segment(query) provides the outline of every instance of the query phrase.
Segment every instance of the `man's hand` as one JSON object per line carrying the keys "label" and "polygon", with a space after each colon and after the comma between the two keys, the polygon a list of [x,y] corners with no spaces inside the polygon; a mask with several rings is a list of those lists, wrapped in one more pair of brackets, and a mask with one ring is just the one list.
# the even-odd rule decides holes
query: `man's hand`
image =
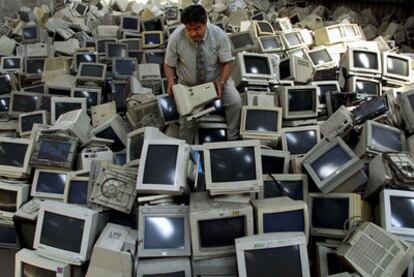
{"label": "man's hand", "polygon": [[218,81],[214,81],[215,86],[217,94],[217,98],[221,98],[222,96],[223,89],[224,85],[224,82],[219,80]]}
{"label": "man's hand", "polygon": [[172,83],[168,82],[167,92],[169,96],[173,96],[173,87],[174,83]]}

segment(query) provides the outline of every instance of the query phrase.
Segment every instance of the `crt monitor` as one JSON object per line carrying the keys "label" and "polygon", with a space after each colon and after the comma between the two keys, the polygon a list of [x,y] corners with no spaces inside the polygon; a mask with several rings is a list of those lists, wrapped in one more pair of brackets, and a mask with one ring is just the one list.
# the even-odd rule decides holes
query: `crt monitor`
{"label": "crt monitor", "polygon": [[319,88],[319,92],[318,97],[320,106],[322,106],[322,107],[326,105],[326,93],[329,92],[340,92],[341,90],[338,81],[315,81],[317,82],[313,82],[310,84],[316,86]]}
{"label": "crt monitor", "polygon": [[157,96],[157,101],[160,112],[161,115],[164,121],[164,124],[169,124],[178,122],[179,120],[180,115],[178,114],[177,107],[175,100],[173,96],[165,95],[161,95]]}
{"label": "crt monitor", "polygon": [[[34,247],[40,255],[51,258],[60,260],[75,265],[80,265],[89,259],[92,251],[93,244],[98,234],[99,214],[97,211],[74,205],[50,201],[44,201],[40,203],[34,243]],[[65,234],[64,239],[62,239],[62,234]]]}
{"label": "crt monitor", "polygon": [[111,42],[115,43],[116,41],[116,39],[111,39],[107,38],[109,39],[100,39],[96,40],[96,45],[95,47],[98,53],[99,54],[101,55],[106,53],[106,44]]}
{"label": "crt monitor", "polygon": [[128,45],[124,43],[115,43],[110,42],[106,43],[106,57],[109,58],[123,57],[127,57],[128,49]]}
{"label": "crt monitor", "polygon": [[322,49],[318,49],[307,51],[307,55],[315,68],[328,67],[334,67],[335,63],[332,57],[327,48],[320,48]]}
{"label": "crt monitor", "polygon": [[157,276],[170,277],[192,277],[191,268],[191,262],[189,258],[185,257],[178,258],[174,257],[170,258],[164,259],[166,258],[154,259],[140,259],[138,263],[137,270],[137,277],[153,277]]}
{"label": "crt monitor", "polygon": [[283,45],[281,41],[281,39],[279,35],[272,35],[270,36],[262,36],[258,38],[259,46],[261,52],[264,53],[269,53],[281,51],[283,50]]}
{"label": "crt monitor", "polygon": [[21,205],[27,201],[28,197],[29,185],[22,183],[9,183],[6,181],[0,181],[0,217],[4,219],[11,219],[16,211],[20,208]]}
{"label": "crt monitor", "polygon": [[227,139],[227,124],[221,123],[201,123],[198,125],[197,132],[195,138],[195,144],[202,144],[206,143],[215,142],[226,141]]}
{"label": "crt monitor", "polygon": [[262,199],[286,196],[294,200],[302,200],[307,202],[308,196],[308,180],[307,175],[303,174],[270,174],[263,176],[263,188],[259,194],[259,198]]}
{"label": "crt monitor", "polygon": [[257,48],[255,39],[251,33],[251,32],[247,31],[245,32],[241,32],[234,34],[230,34],[229,37],[233,53],[244,51],[254,50]]}
{"label": "crt monitor", "polygon": [[296,155],[304,155],[317,144],[320,142],[320,131],[318,125],[310,126],[287,128],[282,128],[282,150],[289,151],[291,155],[295,156]]}
{"label": "crt monitor", "polygon": [[129,39],[123,39],[118,42],[125,43],[128,45],[128,49],[130,55],[131,53],[131,51],[136,51],[141,50],[141,39],[139,38],[133,38]]}
{"label": "crt monitor", "polygon": [[141,33],[142,38],[141,39],[141,45],[142,49],[152,48],[156,48],[162,46],[164,42],[164,33],[159,31],[147,31]]}
{"label": "crt monitor", "polygon": [[43,72],[44,60],[46,59],[42,58],[26,58],[25,61],[25,73],[27,78],[31,78],[31,77],[35,78],[40,77]]}
{"label": "crt monitor", "polygon": [[142,26],[143,31],[164,31],[164,27],[163,20],[161,16],[156,17],[150,18],[143,20],[142,21]]}
{"label": "crt monitor", "polygon": [[81,87],[76,87],[78,88],[73,88],[72,93],[72,97],[77,98],[86,98],[86,103],[88,111],[93,106],[95,106],[101,104],[102,94],[101,88]]}
{"label": "crt monitor", "polygon": [[236,60],[235,65],[232,71],[232,77],[235,81],[236,85],[238,85],[242,82],[259,82],[264,84],[268,84],[268,82],[274,80],[278,75],[277,68],[273,65],[278,62],[278,57],[273,54],[254,53],[238,52]]}
{"label": "crt monitor", "polygon": [[23,41],[25,43],[32,43],[37,42],[40,40],[39,33],[39,28],[35,25],[29,25],[31,26],[27,26],[23,27],[22,31]]}
{"label": "crt monitor", "polygon": [[65,185],[64,198],[64,202],[66,203],[86,206],[88,203],[88,189],[89,177],[79,177],[73,176],[75,177],[68,177]]}
{"label": "crt monitor", "polygon": [[97,137],[101,138],[114,140],[114,143],[110,145],[111,150],[115,152],[121,151],[126,148],[127,142],[127,134],[129,129],[124,121],[119,115],[115,115],[97,127],[92,130],[92,133]]}
{"label": "crt monitor", "polygon": [[18,249],[19,247],[18,236],[17,238],[15,226],[7,221],[0,221],[0,246],[3,248],[13,248]]}
{"label": "crt monitor", "polygon": [[392,53],[384,52],[382,57],[383,63],[383,78],[394,80],[392,79],[400,80],[404,82],[412,82],[412,58]]}
{"label": "crt monitor", "polygon": [[282,108],[275,107],[259,106],[243,106],[241,113],[241,120],[240,133],[242,137],[246,136],[271,137],[278,137],[280,133],[282,124]]}
{"label": "crt monitor", "polygon": [[372,77],[370,76],[376,77],[381,75],[382,71],[381,57],[378,50],[372,50],[361,48],[348,48],[343,57],[341,61],[341,67],[347,70],[348,75],[358,75]]}
{"label": "crt monitor", "polygon": [[268,174],[279,174],[288,173],[290,160],[290,153],[287,151],[274,150],[266,149],[261,149],[261,155],[262,171],[263,175]]}
{"label": "crt monitor", "polygon": [[29,161],[32,150],[32,141],[28,139],[0,137],[0,176],[7,177],[15,177],[25,175],[27,175],[30,171]]}
{"label": "crt monitor", "polygon": [[53,170],[41,169],[36,169],[34,174],[33,181],[31,189],[31,195],[32,197],[52,199],[58,199],[63,200],[65,187],[68,176],[68,172],[64,171]]}
{"label": "crt monitor", "polygon": [[4,76],[0,76],[0,95],[2,95],[10,93],[13,89],[14,86],[11,80],[9,75],[2,75]]}
{"label": "crt monitor", "polygon": [[140,29],[140,25],[139,18],[135,16],[125,16],[121,17],[121,24],[122,30],[133,31],[139,31]]}
{"label": "crt monitor", "polygon": [[77,79],[83,81],[102,81],[105,79],[106,73],[106,64],[94,63],[80,63],[80,67],[78,72]]}
{"label": "crt monitor", "polygon": [[65,96],[70,97],[71,95],[71,87],[67,86],[45,85],[45,94],[57,96]]}
{"label": "crt monitor", "polygon": [[275,34],[272,26],[268,21],[255,21],[255,25],[257,32],[258,36],[271,35]]}
{"label": "crt monitor", "polygon": [[[33,93],[21,92],[12,92],[11,95],[9,111],[10,114],[15,115],[22,113],[32,112],[38,110],[44,97],[42,94]],[[50,110],[50,105],[49,108]]]}
{"label": "crt monitor", "polygon": [[278,88],[280,93],[279,95],[282,109],[283,107],[283,115],[284,119],[296,119],[317,117],[318,113],[318,108],[319,104],[318,97],[319,88],[316,86],[294,86],[292,87],[282,87]]}
{"label": "crt monitor", "polygon": [[282,33],[282,39],[284,43],[286,49],[291,49],[303,46],[305,46],[305,42],[303,40],[301,33],[298,31],[290,31]]}
{"label": "crt monitor", "polygon": [[112,66],[113,66],[112,70],[114,75],[119,78],[129,78],[137,69],[137,59],[133,58],[114,58]]}
{"label": "crt monitor", "polygon": [[152,207],[150,206],[143,206],[139,207],[138,240],[143,242],[138,245],[138,257],[163,257],[186,256],[191,256],[190,232],[188,212],[189,214],[188,206],[183,206],[167,205],[165,206]]}
{"label": "crt monitor", "polygon": [[310,277],[310,273],[307,249],[306,244],[306,239],[304,233],[298,232],[273,233],[250,236],[234,240],[236,243],[236,251],[239,277],[251,277],[255,276],[274,277],[276,271],[278,276],[301,277]]}
{"label": "crt monitor", "polygon": [[0,71],[5,72],[9,72],[9,71],[13,72],[17,71],[21,71],[22,65],[22,57],[10,56],[8,57],[3,57],[1,58]]}
{"label": "crt monitor", "polygon": [[77,110],[81,109],[87,111],[86,98],[82,98],[62,97],[52,97],[51,106],[51,123],[55,123],[58,118],[63,114],[74,110]]}
{"label": "crt monitor", "polygon": [[360,77],[354,76],[356,77],[350,77],[348,80],[348,91],[351,92],[355,92],[362,95],[373,96],[378,96],[382,95],[382,89],[381,82],[375,79],[372,79]]}
{"label": "crt monitor", "polygon": [[74,54],[75,64],[75,70],[76,72],[80,65],[80,63],[96,63],[97,61],[97,54],[90,52],[77,52]]}
{"label": "crt monitor", "polygon": [[32,113],[20,114],[19,117],[19,133],[21,137],[26,136],[31,134],[32,128],[35,123],[42,124],[47,124],[48,122],[48,113],[43,110],[39,110],[41,111],[30,112]]}

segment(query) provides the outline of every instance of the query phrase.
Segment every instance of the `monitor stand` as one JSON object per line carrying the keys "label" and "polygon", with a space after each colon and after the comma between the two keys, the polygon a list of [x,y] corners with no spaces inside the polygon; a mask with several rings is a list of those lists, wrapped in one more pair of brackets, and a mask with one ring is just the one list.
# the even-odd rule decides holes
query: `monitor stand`
{"label": "monitor stand", "polygon": [[317,119],[304,119],[300,120],[286,120],[283,122],[283,126],[292,127],[302,126],[309,125],[316,125],[317,123]]}

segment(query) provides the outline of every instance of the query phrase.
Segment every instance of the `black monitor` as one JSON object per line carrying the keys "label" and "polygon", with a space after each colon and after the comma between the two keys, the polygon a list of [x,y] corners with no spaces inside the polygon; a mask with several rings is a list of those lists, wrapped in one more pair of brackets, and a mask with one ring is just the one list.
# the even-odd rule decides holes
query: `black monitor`
{"label": "black monitor", "polygon": [[312,211],[312,227],[319,228],[333,229],[337,229],[344,230],[344,223],[348,220],[349,216],[349,202],[348,198],[322,198],[317,197],[313,198]]}
{"label": "black monitor", "polygon": [[144,31],[164,31],[163,29],[163,25],[160,17],[159,17],[148,20],[147,20],[143,22],[143,27]]}
{"label": "black monitor", "polygon": [[0,188],[0,211],[9,212],[7,213],[12,213],[16,212],[17,208],[17,197],[18,191],[15,190],[3,189]]}
{"label": "black monitor", "polygon": [[388,56],[386,66],[387,64],[387,72],[393,74],[405,76],[409,76],[410,74],[409,69],[409,65],[407,60],[396,57]]}
{"label": "black monitor", "polygon": [[379,83],[375,82],[372,82],[364,80],[356,80],[355,89],[356,87],[356,92],[362,94],[374,95],[378,95],[380,94],[380,90]]}
{"label": "black monitor", "polygon": [[22,167],[24,166],[25,158],[28,146],[27,144],[15,143],[4,142],[0,142],[0,166],[5,166]]}
{"label": "black monitor", "polygon": [[266,110],[262,110],[258,109],[259,110],[251,109],[247,109],[246,114],[246,118],[245,127],[246,131],[260,131],[277,132],[278,113],[277,111]]}
{"label": "black monitor", "polygon": [[114,141],[114,142],[110,147],[112,150],[116,152],[125,149],[125,146],[113,129],[111,126],[109,126],[100,131],[95,134],[98,137],[115,140]]}
{"label": "black monitor", "polygon": [[265,174],[283,174],[284,172],[285,157],[270,156],[266,155],[261,155],[262,167],[262,173]]}
{"label": "black monitor", "polygon": [[[33,245],[35,233],[36,225],[37,220],[32,220],[17,216],[13,216],[13,220],[15,227],[16,235],[17,235],[20,247],[28,249],[33,250]],[[39,275],[42,276],[44,275]]]}
{"label": "black monitor", "polygon": [[33,115],[23,116],[21,118],[21,131],[24,132],[31,131],[34,124],[36,123],[43,124],[43,114],[31,114]]}
{"label": "black monitor", "polygon": [[329,92],[337,92],[338,90],[338,88],[336,84],[317,84],[317,85],[319,88],[319,95],[318,93],[319,103],[322,104],[326,104],[326,93]]}
{"label": "black monitor", "polygon": [[199,230],[200,248],[212,248],[230,246],[235,244],[235,239],[246,236],[245,229],[245,220],[244,216],[234,217],[221,219],[199,220],[198,223]]}
{"label": "black monitor", "polygon": [[[148,146],[148,150],[147,155],[145,161],[143,181],[144,184],[155,184],[174,185],[175,181],[178,151],[179,145],[158,145],[152,144]],[[161,160],[160,157],[164,157]],[[162,170],[160,173],[160,168]]]}
{"label": "black monitor", "polygon": [[67,178],[67,174],[66,173],[58,172],[54,172],[40,171],[38,177],[36,188],[36,192],[41,194],[42,193],[60,194],[63,195]]}
{"label": "black monitor", "polygon": [[37,159],[42,160],[54,161],[59,162],[65,162],[69,159],[68,158],[71,153],[72,146],[72,142],[56,141],[55,140],[43,139],[41,137],[40,142],[39,150],[37,155]]}
{"label": "black monitor", "polygon": [[318,143],[317,131],[315,130],[300,130],[302,131],[297,131],[285,132],[287,144],[287,149],[290,153],[292,155],[296,155],[305,154],[311,149]]}
{"label": "black monitor", "polygon": [[270,198],[287,196],[294,200],[308,201],[303,197],[304,193],[304,185],[302,181],[296,180],[273,180],[271,181],[264,181],[263,186],[264,194],[264,198]]}
{"label": "black monitor", "polygon": [[313,162],[311,166],[317,175],[320,180],[322,181],[329,177],[332,173],[339,169],[349,161],[352,159],[346,151],[338,144],[322,155]]}
{"label": "black monitor", "polygon": [[317,102],[314,91],[314,89],[292,89],[288,91],[288,106],[289,112],[311,111],[314,110]]}
{"label": "black monitor", "polygon": [[323,49],[319,51],[313,51],[309,52],[309,55],[312,60],[313,64],[317,65],[324,64],[330,62],[332,62],[332,60],[329,55],[326,49]]}
{"label": "black monitor", "polygon": [[71,180],[68,192],[68,197],[67,202],[73,204],[77,204],[86,205],[88,197],[87,198],[88,190],[88,181],[76,180]]}
{"label": "black monitor", "polygon": [[226,141],[227,139],[227,128],[199,128],[198,131],[198,144],[202,144],[206,143],[215,142]]}
{"label": "black monitor", "polygon": [[372,133],[371,144],[372,146],[376,146],[383,147],[383,148],[395,150],[397,152],[402,152],[401,134],[399,131],[386,128],[373,124],[371,126],[371,135]]}
{"label": "black monitor", "polygon": [[81,103],[67,102],[55,102],[55,118],[58,119],[62,114],[75,110],[82,109],[82,105]]}
{"label": "black monitor", "polygon": [[244,63],[245,69],[247,74],[263,74],[267,75],[271,74],[271,71],[268,58],[267,57],[255,56],[244,55],[243,60],[244,58]]}
{"label": "black monitor", "polygon": [[[157,217],[149,216],[144,216],[144,222],[145,229],[144,234],[144,249],[179,249],[185,247],[185,221],[184,217],[178,217],[156,216]],[[170,235],[166,236],[165,234],[166,226],[171,230]]]}
{"label": "black monitor", "polygon": [[281,61],[279,65],[279,71],[280,79],[282,80],[287,78],[291,76],[290,61],[291,60],[288,59]]}
{"label": "black monitor", "polygon": [[263,213],[263,233],[278,232],[305,232],[305,224],[304,220],[305,218],[303,208],[298,210],[292,210],[283,212],[267,213]]}
{"label": "black monitor", "polygon": [[6,94],[11,92],[12,90],[12,86],[10,78],[8,75],[3,75],[5,76],[0,76],[0,95]]}
{"label": "black monitor", "polygon": [[231,41],[234,46],[235,49],[240,49],[246,47],[250,45],[254,45],[254,43],[251,38],[251,35],[247,33],[242,33],[244,34],[235,35],[230,37]]}
{"label": "black monitor", "polygon": [[165,123],[175,122],[179,120],[180,115],[178,113],[175,100],[173,96],[167,96],[169,95],[166,96],[158,97],[158,103]]}
{"label": "black monitor", "polygon": [[26,72],[27,74],[40,75],[43,73],[44,61],[44,59],[26,59]]}
{"label": "black monitor", "polygon": [[115,64],[112,66],[116,68],[116,72],[114,72],[115,74],[123,76],[131,76],[136,70],[136,60],[128,59],[115,59],[114,62]]}
{"label": "black monitor", "polygon": [[370,69],[378,69],[379,65],[378,64],[377,54],[372,52],[362,51],[357,50],[353,52],[353,59],[354,67]]}

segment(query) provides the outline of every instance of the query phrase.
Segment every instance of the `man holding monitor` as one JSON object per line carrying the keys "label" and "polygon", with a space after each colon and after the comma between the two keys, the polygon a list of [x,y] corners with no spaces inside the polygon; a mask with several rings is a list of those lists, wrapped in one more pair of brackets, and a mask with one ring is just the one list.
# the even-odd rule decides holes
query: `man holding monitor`
{"label": "man holding monitor", "polygon": [[[228,127],[228,140],[235,140],[239,138],[239,131],[241,104],[241,99],[233,81],[230,77],[232,66],[233,57],[231,53],[231,47],[227,35],[223,30],[216,26],[207,22],[207,14],[204,8],[200,5],[191,5],[184,9],[181,15],[181,22],[184,26],[179,26],[172,34],[169,40],[166,53],[164,67],[165,74],[168,82],[168,94],[173,96],[173,88],[175,75],[178,75],[178,82],[189,87],[209,82],[214,82],[216,86],[217,95],[222,101],[224,106]],[[191,144],[194,136],[195,122],[186,122],[184,118],[180,118],[180,136]]]}

